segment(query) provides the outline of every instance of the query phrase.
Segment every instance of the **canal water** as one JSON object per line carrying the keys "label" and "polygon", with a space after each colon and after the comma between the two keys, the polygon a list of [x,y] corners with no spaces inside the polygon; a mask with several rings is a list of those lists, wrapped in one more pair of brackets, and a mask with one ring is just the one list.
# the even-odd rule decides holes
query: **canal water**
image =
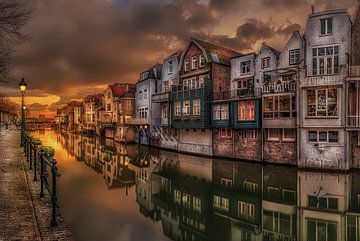
{"label": "canal water", "polygon": [[292,240],[325,241],[360,240],[360,176],[358,172],[346,173],[305,171],[294,168],[208,158],[186,155],[141,146],[121,144],[95,137],[49,131],[33,133],[46,145],[54,147],[61,174],[59,181],[58,199],[61,213],[78,241],[105,241],[119,240],[123,241],[152,240],[200,240],[229,241]]}

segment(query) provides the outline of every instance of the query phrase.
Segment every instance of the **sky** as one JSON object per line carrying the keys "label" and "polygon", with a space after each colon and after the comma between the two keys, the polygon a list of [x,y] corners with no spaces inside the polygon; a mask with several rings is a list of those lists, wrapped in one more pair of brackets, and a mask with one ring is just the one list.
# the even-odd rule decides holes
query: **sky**
{"label": "sky", "polygon": [[0,93],[19,103],[18,83],[23,76],[28,82],[26,97],[27,107],[34,113],[42,113],[52,115],[69,101],[73,99],[81,99],[87,95],[103,92],[110,83],[136,83],[139,73],[156,63],[162,63],[164,58],[187,45],[191,36],[208,41],[245,53],[257,51],[264,41],[279,50],[283,48],[293,31],[298,30],[303,34],[307,17],[313,4],[316,12],[328,9],[348,8],[350,14],[354,14],[357,0],[70,0],[31,0],[30,3],[34,11],[30,21],[23,29],[24,33],[31,34],[31,39],[17,48],[11,62],[13,82],[0,85]]}

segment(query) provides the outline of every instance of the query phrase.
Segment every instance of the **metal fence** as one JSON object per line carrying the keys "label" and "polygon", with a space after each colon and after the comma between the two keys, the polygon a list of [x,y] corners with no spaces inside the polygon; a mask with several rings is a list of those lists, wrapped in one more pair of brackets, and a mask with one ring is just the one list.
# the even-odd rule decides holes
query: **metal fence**
{"label": "metal fence", "polygon": [[[50,154],[44,152],[44,147],[32,139],[30,136],[26,135],[25,140],[24,150],[26,159],[29,166],[29,169],[33,171],[33,180],[37,182],[40,177],[40,199],[45,197],[46,190],[51,198],[51,205],[52,207],[50,224],[52,228],[57,225],[56,212],[58,207],[57,202],[57,178],[61,175],[58,171],[56,159]],[[51,175],[48,175],[50,171]]]}

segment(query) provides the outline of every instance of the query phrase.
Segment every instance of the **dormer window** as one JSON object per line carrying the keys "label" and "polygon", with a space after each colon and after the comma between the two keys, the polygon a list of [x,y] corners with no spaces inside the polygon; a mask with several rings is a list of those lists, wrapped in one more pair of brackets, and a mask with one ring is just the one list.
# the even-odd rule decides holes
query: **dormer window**
{"label": "dormer window", "polygon": [[189,59],[185,59],[184,64],[184,71],[189,71]]}
{"label": "dormer window", "polygon": [[170,60],[168,62],[168,74],[172,74],[173,72],[173,62],[174,61]]}
{"label": "dormer window", "polygon": [[290,65],[294,65],[299,64],[300,60],[300,49],[293,49],[295,50],[290,50],[289,53],[289,63]]}
{"label": "dormer window", "polygon": [[326,19],[321,19],[320,22],[320,31],[321,35],[329,35],[333,33],[333,19],[331,18],[324,18]]}
{"label": "dormer window", "polygon": [[191,66],[192,71],[193,70],[197,68],[197,57],[195,56],[193,58],[192,56]]}
{"label": "dormer window", "polygon": [[270,67],[270,57],[265,57],[267,58],[262,58],[261,61],[261,66],[263,69],[266,68]]}
{"label": "dormer window", "polygon": [[205,65],[205,58],[203,54],[200,54],[199,57],[199,67],[204,67]]}

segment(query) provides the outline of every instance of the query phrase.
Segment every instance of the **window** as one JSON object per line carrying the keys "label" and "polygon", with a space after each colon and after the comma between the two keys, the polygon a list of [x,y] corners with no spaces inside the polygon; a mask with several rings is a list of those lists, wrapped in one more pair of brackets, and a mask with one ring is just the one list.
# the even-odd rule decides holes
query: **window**
{"label": "window", "polygon": [[203,54],[200,54],[199,57],[199,67],[204,67],[205,65],[205,58]]}
{"label": "window", "polygon": [[270,67],[270,57],[265,57],[267,58],[262,58],[261,61],[261,66],[262,68],[266,68]]}
{"label": "window", "polygon": [[111,111],[111,104],[110,103],[106,105],[108,106],[106,107],[107,111]]}
{"label": "window", "polygon": [[205,75],[201,75],[203,76],[199,76],[199,88],[204,88],[204,84],[205,78],[209,77]]}
{"label": "window", "polygon": [[219,131],[219,138],[223,139],[226,138],[231,138],[232,136],[232,130],[228,128],[221,128]]}
{"label": "window", "polygon": [[307,223],[307,240],[316,241],[337,241],[338,231],[338,226],[336,222],[332,222],[323,220],[307,219],[309,218],[306,219]]}
{"label": "window", "polygon": [[140,76],[140,80],[144,80],[147,79],[147,78],[149,74],[149,72],[144,72],[146,73],[142,73]]}
{"label": "window", "polygon": [[192,77],[190,80],[190,87],[189,85],[190,89],[198,89],[199,87],[199,82],[196,77]]}
{"label": "window", "polygon": [[189,90],[191,84],[191,80],[189,79],[184,79],[183,82],[183,90]]}
{"label": "window", "polygon": [[338,141],[338,132],[336,131],[309,131],[308,134],[308,142],[312,142],[329,143],[337,143]]}
{"label": "window", "polygon": [[143,97],[142,91],[139,91],[138,96],[138,97],[140,101],[144,98]]}
{"label": "window", "polygon": [[197,100],[193,100],[193,115],[199,116],[200,114],[201,108],[201,104],[200,99],[195,99]]}
{"label": "window", "polygon": [[329,116],[336,117],[337,115],[337,89],[330,88],[328,89],[319,89],[307,90],[307,116],[310,117],[331,117]]}
{"label": "window", "polygon": [[195,56],[193,57],[192,58],[191,65],[191,69],[193,69],[193,70],[197,68],[197,57]]}
{"label": "window", "polygon": [[182,202],[183,206],[190,208],[190,196],[189,194],[184,192],[183,194],[182,192]]}
{"label": "window", "polygon": [[193,199],[193,210],[201,213],[201,199],[198,197],[194,196]]}
{"label": "window", "polygon": [[258,131],[256,130],[241,130],[239,133],[239,135],[240,139],[249,140],[257,140],[258,138]]}
{"label": "window", "polygon": [[252,220],[255,218],[255,205],[253,204],[241,201],[238,201],[238,216],[243,217],[247,219]]}
{"label": "window", "polygon": [[178,102],[175,102],[175,116],[180,116],[181,114],[181,104],[178,100]]}
{"label": "window", "polygon": [[144,94],[143,98],[144,96],[144,100],[147,100],[148,98],[148,96],[147,89],[145,89],[143,94]]}
{"label": "window", "polygon": [[247,89],[247,80],[239,80],[237,83],[237,88],[243,90],[243,89]]}
{"label": "window", "polygon": [[226,104],[222,104],[224,105],[214,105],[213,108],[213,120],[228,120],[229,118],[229,106]]}
{"label": "window", "polygon": [[258,192],[258,184],[256,183],[251,182],[247,181],[244,181],[243,184],[243,190],[247,192],[256,193]]}
{"label": "window", "polygon": [[253,101],[242,101],[238,102],[238,120],[247,121],[253,121],[255,118],[255,102]]}
{"label": "window", "polygon": [[189,59],[185,59],[184,66],[184,71],[189,71]]}
{"label": "window", "polygon": [[241,68],[241,74],[246,74],[250,73],[251,69],[251,61],[249,60],[250,61],[241,62],[240,66]]}
{"label": "window", "polygon": [[308,196],[308,205],[309,207],[324,208],[338,210],[338,200],[337,198],[323,197],[312,196]]}
{"label": "window", "polygon": [[232,186],[232,180],[224,178],[221,178],[221,186],[227,188],[231,188]]}
{"label": "window", "polygon": [[300,62],[300,49],[293,49],[295,50],[290,50],[289,53],[289,64],[292,65],[299,64]]}
{"label": "window", "polygon": [[279,234],[288,235],[286,236],[294,235],[296,228],[295,230],[294,220],[293,216],[286,214],[274,211],[263,210],[263,226],[264,230],[272,232]]}
{"label": "window", "polygon": [[327,46],[329,47],[313,48],[312,70],[312,74],[315,75],[325,75],[338,74],[339,72],[339,46]]}
{"label": "window", "polygon": [[328,35],[333,33],[333,19],[331,18],[324,18],[326,19],[321,19],[320,22],[320,34],[323,35]]}
{"label": "window", "polygon": [[168,74],[172,74],[173,72],[173,62],[174,61],[170,60],[168,62]]}
{"label": "window", "polygon": [[169,85],[169,81],[163,81],[163,92],[169,92],[170,90]]}
{"label": "window", "polygon": [[141,107],[143,108],[139,108],[139,110],[140,118],[145,119],[147,118],[148,114],[148,107]]}
{"label": "window", "polygon": [[214,194],[213,201],[213,207],[218,210],[228,212],[229,210],[229,199],[227,198],[222,197],[215,195]]}
{"label": "window", "polygon": [[186,116],[190,115],[190,101],[184,101],[183,104],[183,114]]}
{"label": "window", "polygon": [[263,113],[263,117],[266,118],[292,118],[296,117],[296,96],[292,95],[276,95],[278,96],[274,96],[264,97]]}
{"label": "window", "polygon": [[296,129],[288,129],[286,128],[282,129],[274,128],[270,128],[272,129],[267,129],[267,140],[270,141],[279,141],[290,142],[294,142],[296,139]]}

